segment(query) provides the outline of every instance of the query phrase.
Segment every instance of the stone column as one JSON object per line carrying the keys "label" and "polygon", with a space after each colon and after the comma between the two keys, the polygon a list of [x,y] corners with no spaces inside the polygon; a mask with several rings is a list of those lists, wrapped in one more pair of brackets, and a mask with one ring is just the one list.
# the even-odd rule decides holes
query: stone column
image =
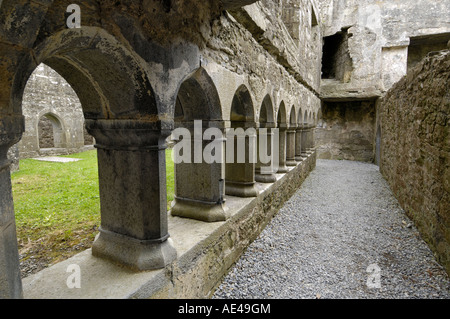
{"label": "stone column", "polygon": [[301,156],[305,158],[308,157],[307,147],[308,139],[308,130],[307,123],[304,123],[302,129],[301,139],[302,141],[301,152]]}
{"label": "stone column", "polygon": [[92,252],[94,256],[105,258],[136,270],[146,270],[162,268],[176,258],[177,254],[169,238],[167,214],[165,154],[166,144],[166,139],[170,132],[156,128],[153,123],[136,120],[86,120],[86,127],[89,133],[95,137],[97,143],[98,157],[101,212],[101,222],[100,233],[93,245]]}
{"label": "stone column", "polygon": [[278,173],[285,173],[289,170],[288,169],[286,165],[286,153],[287,129],[287,125],[285,124],[279,124],[279,166]]}
{"label": "stone column", "polygon": [[295,161],[296,133],[296,126],[292,126],[287,129],[286,153],[286,165],[289,166],[296,166],[297,164],[296,159]]}
{"label": "stone column", "polygon": [[17,299],[23,297],[22,286],[19,264],[19,258],[17,241],[15,219],[11,184],[10,169],[11,161],[7,158],[8,149],[19,141],[24,130],[24,118],[21,116],[6,116],[0,118],[0,299]]}
{"label": "stone column", "polygon": [[313,153],[315,149],[315,127],[312,123],[309,127],[309,129],[307,141],[307,151],[310,151],[308,152]]}
{"label": "stone column", "polygon": [[301,162],[304,158],[302,156],[302,150],[301,146],[302,142],[302,129],[301,125],[298,125],[298,126],[295,133],[295,159],[297,162]]}
{"label": "stone column", "polygon": [[275,171],[274,173],[273,169],[271,173],[262,173],[260,168],[264,167],[268,168],[274,163],[272,158],[269,163],[262,163],[260,156],[260,147],[262,146],[260,143],[260,137],[262,140],[266,139],[266,149],[261,150],[264,156],[272,157],[274,153],[272,149],[272,141],[274,137],[274,134],[271,129],[275,128],[275,123],[266,123],[261,125],[260,129],[257,130],[257,162],[255,166],[255,181],[263,183],[274,183],[276,180]]}
{"label": "stone column", "polygon": [[[189,130],[191,138],[182,137],[187,141],[182,141],[183,145],[190,145],[191,152],[190,161],[183,161],[175,156],[175,198],[171,208],[171,214],[175,216],[195,219],[207,222],[225,221],[229,216],[225,203],[225,147],[224,128],[222,122],[209,122],[202,121],[203,124],[207,123],[208,127],[193,128],[193,123],[184,123],[180,126]],[[215,127],[222,136],[215,136],[208,139],[203,139],[205,130]],[[208,155],[214,153],[212,158],[205,158],[204,150]],[[197,144],[202,147],[196,151]],[[194,139],[196,133],[198,140]],[[173,152],[177,152],[176,147]],[[176,163],[178,159],[181,163]]]}
{"label": "stone column", "polygon": [[[256,134],[255,123],[251,122],[233,122],[233,128],[241,128],[249,133],[248,129],[252,129],[253,133],[247,135],[235,134],[234,136],[230,136],[228,131],[227,137],[226,152],[229,152],[231,147],[231,139],[233,139],[233,151],[234,155],[233,158],[229,158],[229,153],[226,157],[225,176],[226,176],[225,185],[226,194],[231,196],[246,197],[256,197],[258,193],[255,187],[255,166],[256,160],[253,161],[250,157],[250,151],[254,152],[255,157],[256,155]],[[239,157],[241,151],[245,151],[245,159],[243,163],[239,162]],[[239,149],[239,145],[244,145],[244,149]],[[253,143],[253,150],[249,149]]]}

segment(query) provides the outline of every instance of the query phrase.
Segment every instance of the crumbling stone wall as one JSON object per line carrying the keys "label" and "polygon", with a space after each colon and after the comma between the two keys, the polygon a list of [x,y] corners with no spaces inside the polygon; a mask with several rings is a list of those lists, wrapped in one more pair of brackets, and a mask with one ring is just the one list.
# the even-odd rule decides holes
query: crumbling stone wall
{"label": "crumbling stone wall", "polygon": [[40,64],[30,77],[25,88],[23,97],[22,110],[25,117],[25,131],[21,140],[18,144],[19,152],[21,158],[26,158],[35,157],[47,154],[41,149],[54,148],[59,148],[62,150],[53,150],[51,154],[67,154],[81,151],[84,145],[88,144],[90,139],[92,146],[92,137],[85,131],[82,107],[79,99],[75,92],[66,80],[54,70],[45,64]]}
{"label": "crumbling stone wall", "polygon": [[55,147],[55,142],[54,138],[53,125],[50,119],[44,115],[39,120],[38,127],[39,147],[42,148],[51,148]]}
{"label": "crumbling stone wall", "polygon": [[[361,159],[365,161],[377,158],[377,143],[373,101],[381,97],[397,82],[406,75],[409,64],[423,59],[424,54],[443,46],[450,38],[448,19],[444,12],[450,11],[450,1],[432,1],[400,0],[396,1],[346,0],[318,0],[324,36],[323,69],[320,91],[320,95],[324,104],[322,124],[317,130],[317,144],[319,148],[318,156],[328,158]],[[354,117],[346,118],[350,114],[355,114],[357,109],[363,112],[368,112],[365,119],[355,121]],[[373,105],[369,108],[354,107],[359,104]],[[334,105],[335,110],[342,110],[331,113],[327,110]],[[374,154],[369,155],[371,146]],[[349,105],[344,112],[343,105]],[[351,132],[352,138],[347,137]],[[341,118],[334,118],[340,114]],[[364,117],[362,112],[360,118]]]}
{"label": "crumbling stone wall", "polygon": [[408,215],[412,218],[423,236],[437,256],[438,260],[443,264],[450,274],[450,132],[449,128],[450,94],[449,86],[450,76],[450,51],[442,51],[430,55],[413,69],[399,82],[390,90],[379,105],[381,134],[381,161],[380,170]]}
{"label": "crumbling stone wall", "polygon": [[450,7],[450,1],[428,1],[406,0],[391,1],[353,0],[318,0],[319,4],[325,37],[337,34],[344,29],[349,31],[348,48],[352,63],[352,72],[346,77],[345,81],[336,81],[326,80],[322,82],[321,95],[325,98],[339,98],[343,97],[364,98],[373,98],[381,96],[396,82],[406,74],[406,68],[408,57],[408,47],[415,42],[411,39],[421,36],[440,35],[449,40],[448,34],[450,30],[447,18]]}
{"label": "crumbling stone wall", "polygon": [[334,79],[346,83],[350,82],[353,69],[353,65],[349,50],[348,44],[349,36],[348,32],[345,29],[335,35],[329,36],[324,38],[323,62],[322,73],[322,78],[327,79]]}
{"label": "crumbling stone wall", "polygon": [[[69,0],[31,2],[24,0],[3,0],[0,10],[0,180],[0,247],[0,256],[10,255],[6,263],[0,262],[0,281],[9,283],[0,285],[0,295],[20,297],[21,291],[14,221],[14,213],[6,151],[22,137],[25,143],[32,142],[23,134],[25,112],[23,94],[27,80],[37,66],[44,63],[60,74],[73,88],[80,100],[88,131],[95,137],[98,151],[99,182],[101,207],[101,229],[91,251],[94,256],[115,262],[135,270],[161,269],[174,262],[178,254],[168,232],[165,162],[166,139],[175,127],[174,116],[178,99],[188,108],[196,103],[185,101],[203,97],[210,111],[197,119],[212,127],[228,128],[236,118],[235,106],[243,112],[237,116],[245,127],[256,127],[264,117],[260,115],[268,100],[272,101],[272,118],[286,127],[287,119],[293,117],[289,124],[290,133],[290,149],[299,150],[304,137],[306,155],[311,154],[310,127],[320,108],[320,58],[322,35],[313,0],[300,0],[298,12],[302,18],[299,33],[299,41],[295,42],[281,18],[280,1],[264,0],[243,0],[105,1],[87,0],[80,3],[81,28],[71,28],[66,22]],[[256,184],[253,163],[245,163],[245,182],[240,185],[242,189]],[[235,182],[238,172],[225,169],[225,186]],[[214,209],[220,202],[209,202],[183,197],[186,202],[208,205]],[[63,116],[43,109],[41,115],[50,113],[60,121],[62,127],[67,127]],[[223,182],[211,179],[211,194]],[[301,155],[294,165],[304,163]],[[71,135],[66,135],[65,142],[69,143]],[[194,178],[192,183],[201,182]]]}
{"label": "crumbling stone wall", "polygon": [[318,158],[324,159],[345,160],[353,160],[367,162],[372,162],[374,158],[373,150],[374,148],[374,131],[376,115],[375,101],[349,101],[347,102],[324,102],[322,105],[322,117],[319,121],[315,133],[317,153]]}

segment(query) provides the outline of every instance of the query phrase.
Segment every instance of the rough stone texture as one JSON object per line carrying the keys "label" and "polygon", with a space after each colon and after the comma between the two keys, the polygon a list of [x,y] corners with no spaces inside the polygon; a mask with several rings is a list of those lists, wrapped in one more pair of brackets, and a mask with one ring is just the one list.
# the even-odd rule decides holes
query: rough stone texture
{"label": "rough stone texture", "polygon": [[[351,36],[348,40],[348,47],[353,69],[349,81],[331,80],[326,80],[322,82],[321,96],[326,99],[359,98],[370,98],[379,97],[393,85],[401,76],[405,75],[408,57],[408,47],[412,38],[420,36],[444,34],[450,32],[450,27],[446,13],[450,12],[450,3],[446,1],[407,0],[393,1],[379,1],[365,0],[361,1],[345,0],[318,0],[325,36],[333,35],[345,28]],[[387,80],[391,75],[395,78],[395,81]],[[397,51],[393,56],[391,49]]]}
{"label": "rough stone texture", "polygon": [[[270,184],[257,184],[259,197],[249,198],[228,197],[231,218],[224,222],[208,223],[192,219],[169,216],[169,226],[173,243],[179,254],[178,258],[163,269],[134,273],[123,267],[92,256],[89,250],[24,279],[24,297],[32,299],[53,299],[146,298],[207,298],[211,296],[230,268],[249,245],[260,233],[289,198],[295,193],[299,186],[315,168],[316,158],[313,152],[301,163],[285,174],[277,174],[277,182]],[[81,289],[69,289],[66,284],[68,274],[67,267],[72,264],[80,265],[81,271]]]}
{"label": "rough stone texture", "polygon": [[364,102],[324,102],[322,106],[322,118],[318,123],[316,130],[316,142],[318,158],[325,159],[342,159],[369,162],[373,162],[374,136],[374,132],[376,116],[375,102]]}
{"label": "rough stone texture", "polygon": [[324,52],[322,67],[322,78],[327,79],[334,79],[347,84],[351,79],[351,75],[353,70],[353,65],[348,46],[349,37],[348,30],[344,29],[336,34],[324,38],[324,47],[323,54]]}
{"label": "rough stone texture", "polygon": [[8,150],[8,155],[7,153],[8,158],[11,162],[10,171],[13,172],[18,171],[20,168],[20,160],[19,149],[17,145],[18,144],[14,145]]}
{"label": "rough stone texture", "polygon": [[22,106],[22,111],[25,117],[26,127],[22,139],[18,144],[20,152],[20,158],[25,158],[36,157],[44,154],[43,148],[57,148],[61,150],[54,150],[52,154],[68,154],[81,151],[86,143],[90,139],[92,145],[92,138],[88,133],[86,137],[82,106],[78,97],[72,88],[62,76],[45,64],[41,64],[35,70],[28,81],[24,92]]}
{"label": "rough stone texture", "polygon": [[[296,21],[300,21],[298,42],[292,39],[281,16],[286,1],[259,1],[243,8],[239,8],[254,1],[213,1],[191,0],[157,1],[106,1],[86,0],[81,3],[81,28],[69,29],[66,24],[68,0],[48,1],[2,0],[0,9],[0,132],[5,131],[7,142],[0,138],[0,148],[9,149],[11,141],[23,132],[23,127],[14,122],[24,113],[23,96],[28,78],[42,62],[62,76],[78,95],[85,119],[102,125],[99,130],[94,123],[89,130],[95,136],[97,145],[100,149],[99,163],[103,234],[97,239],[98,249],[94,246],[93,253],[121,262],[135,269],[148,268],[145,260],[168,253],[160,244],[167,242],[166,188],[164,158],[165,139],[174,128],[174,116],[178,98],[201,96],[193,92],[197,84],[211,103],[213,118],[206,118],[203,112],[198,120],[224,121],[225,128],[231,125],[233,100],[242,98],[241,92],[247,91],[244,121],[253,126],[260,122],[260,110],[264,99],[269,96],[275,113],[283,103],[300,118],[316,119],[319,108],[321,32],[315,4],[307,0],[302,0],[294,15]],[[160,262],[151,264],[161,267],[174,258],[173,250],[169,248],[168,258],[160,258]],[[150,255],[140,253],[141,243],[156,247]],[[189,80],[195,73],[207,75],[196,83]],[[12,207],[12,198],[6,198],[0,209]],[[149,131],[156,140],[150,144],[145,140]],[[128,255],[124,253],[131,245],[133,249]],[[202,87],[206,82],[210,82],[210,88]],[[180,88],[188,90],[179,96]],[[156,180],[149,188],[149,181]]]}
{"label": "rough stone texture", "polygon": [[438,259],[450,273],[450,133],[449,126],[450,92],[448,84],[450,79],[450,52],[442,51],[429,56],[412,70],[386,94],[379,106],[381,133],[381,171],[389,183],[394,193],[407,213],[414,221],[424,238],[435,253]]}
{"label": "rough stone texture", "polygon": [[443,50],[447,49],[447,45],[450,40],[450,32],[435,35],[434,34],[428,35],[424,35],[410,38],[410,44],[408,48],[408,54],[407,69],[410,70],[419,63],[427,56],[429,52],[434,52]]}
{"label": "rough stone texture", "polygon": [[19,258],[14,213],[14,206],[11,187],[10,170],[11,160],[7,157],[8,149],[19,141],[24,127],[24,119],[20,116],[15,117],[0,118],[0,298],[19,298],[23,297],[22,284],[20,279]]}

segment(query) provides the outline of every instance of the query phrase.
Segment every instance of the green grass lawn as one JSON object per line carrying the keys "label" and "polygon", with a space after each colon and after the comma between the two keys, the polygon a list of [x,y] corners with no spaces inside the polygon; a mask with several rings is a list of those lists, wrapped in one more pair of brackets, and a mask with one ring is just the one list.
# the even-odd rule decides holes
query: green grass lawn
{"label": "green grass lawn", "polygon": [[[19,248],[23,260],[29,257],[38,258],[46,258],[49,264],[63,260],[82,250],[90,247],[100,224],[100,207],[98,177],[97,152],[97,150],[66,156],[67,157],[83,159],[77,162],[64,163],[44,162],[31,159],[20,160],[20,171],[12,173],[12,183]],[[173,200],[174,192],[174,181],[173,162],[171,158],[171,151],[166,151],[167,165],[167,193],[168,205]]]}

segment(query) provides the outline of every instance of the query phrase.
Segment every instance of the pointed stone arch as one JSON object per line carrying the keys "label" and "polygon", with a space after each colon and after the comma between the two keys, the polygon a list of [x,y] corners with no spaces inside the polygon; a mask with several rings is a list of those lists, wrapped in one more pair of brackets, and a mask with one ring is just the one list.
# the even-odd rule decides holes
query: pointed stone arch
{"label": "pointed stone arch", "polygon": [[272,124],[275,122],[274,117],[274,109],[271,96],[268,93],[264,98],[262,103],[261,106],[259,116],[259,124]]}
{"label": "pointed stone arch", "polygon": [[98,156],[101,217],[100,233],[93,244],[92,251],[93,255],[114,261],[124,266],[137,270],[160,269],[176,258],[176,252],[168,238],[167,218],[165,165],[165,138],[171,132],[164,128],[159,117],[159,106],[148,75],[146,63],[134,52],[102,28],[96,27],[83,27],[79,29],[69,29],[57,32],[44,39],[16,66],[11,91],[11,107],[17,114],[21,114],[22,97],[28,78],[39,64],[44,63],[56,71],[69,83],[80,99],[88,132],[95,137]]}
{"label": "pointed stone arch", "polygon": [[279,125],[282,124],[287,124],[287,114],[286,107],[284,101],[281,101],[280,105],[278,109],[277,116],[277,122]]}
{"label": "pointed stone arch", "polygon": [[[255,188],[256,138],[255,119],[254,108],[250,92],[245,85],[240,85],[235,93],[232,102],[230,114],[230,123],[231,129],[235,133],[232,137],[227,134],[227,144],[226,151],[229,152],[233,151],[233,156],[227,153],[225,170],[226,180],[225,182],[227,195],[242,197],[256,197],[258,193]],[[244,155],[239,153],[245,152]]]}
{"label": "pointed stone arch", "polygon": [[181,84],[178,91],[175,110],[174,119],[181,122],[188,121],[198,120],[219,121],[223,119],[220,99],[217,90],[213,81],[207,72],[204,68],[199,68],[185,79]]}
{"label": "pointed stone arch", "polygon": [[[222,110],[218,93],[212,80],[203,68],[199,68],[182,82],[178,91],[174,117],[176,129],[173,134],[178,143],[173,150],[173,154],[175,161],[175,197],[171,209],[171,214],[175,216],[191,218],[208,222],[225,221],[228,217],[224,198],[225,192],[224,177],[225,153],[225,145],[222,137],[224,133],[224,123],[222,119]],[[213,144],[215,156],[219,153],[220,161],[210,161],[204,157],[203,151]],[[208,141],[204,137],[206,132],[213,128],[216,132],[214,138]],[[179,153],[182,148],[183,153],[190,151],[188,162],[180,159]],[[201,139],[201,148],[202,154],[196,154],[196,139]],[[183,132],[187,134],[180,140]],[[182,128],[183,130],[177,133]]]}
{"label": "pointed stone arch", "polygon": [[[261,104],[259,116],[259,128],[257,131],[257,161],[255,167],[255,179],[257,182],[268,183],[272,183],[276,181],[275,171],[271,168],[274,162],[273,155],[275,153],[273,147],[272,149],[274,134],[272,128],[275,128],[274,108],[271,97],[268,93],[264,98]],[[266,172],[262,174],[263,166]],[[260,157],[264,155],[264,160]],[[270,160],[267,164],[266,160]]]}
{"label": "pointed stone arch", "polygon": [[289,166],[296,166],[297,164],[295,159],[296,151],[296,138],[297,120],[296,109],[295,105],[292,105],[290,110],[289,117],[289,124],[287,132],[286,151],[286,165]]}
{"label": "pointed stone arch", "polygon": [[97,27],[85,27],[78,29],[70,29],[61,31],[48,37],[33,49],[33,57],[27,56],[19,66],[14,78],[11,98],[14,109],[20,112],[23,93],[27,80],[36,67],[41,63],[45,63],[62,76],[71,86],[79,97],[86,119],[124,119],[141,118],[156,119],[158,114],[158,108],[156,100],[145,65],[136,54],[132,52],[106,31]]}
{"label": "pointed stone arch", "polygon": [[246,123],[254,126],[255,118],[254,107],[251,95],[249,89],[243,84],[238,87],[233,97],[230,115],[230,121],[236,125],[243,124],[241,123]]}
{"label": "pointed stone arch", "polygon": [[282,101],[278,109],[277,116],[277,124],[279,131],[279,164],[278,173],[285,173],[289,171],[286,165],[286,151],[287,129],[288,128],[287,121],[287,116],[286,107],[284,101]]}
{"label": "pointed stone arch", "polygon": [[296,109],[294,105],[292,105],[290,112],[289,123],[290,127],[295,127],[297,126],[297,122]]}

